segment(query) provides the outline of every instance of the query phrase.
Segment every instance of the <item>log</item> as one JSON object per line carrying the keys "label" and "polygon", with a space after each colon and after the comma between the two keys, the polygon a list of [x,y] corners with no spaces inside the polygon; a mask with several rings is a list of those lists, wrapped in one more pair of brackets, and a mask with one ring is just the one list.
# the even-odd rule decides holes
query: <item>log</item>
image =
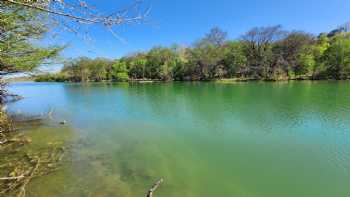
{"label": "log", "polygon": [[151,188],[148,192],[146,197],[153,197],[153,193],[156,191],[163,181],[163,178],[162,178],[156,182]]}

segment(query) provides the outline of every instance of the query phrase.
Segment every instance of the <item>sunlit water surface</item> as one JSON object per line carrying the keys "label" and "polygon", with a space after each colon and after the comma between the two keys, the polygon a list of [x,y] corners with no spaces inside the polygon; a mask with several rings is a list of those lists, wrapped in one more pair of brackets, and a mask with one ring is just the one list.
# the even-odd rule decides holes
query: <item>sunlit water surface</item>
{"label": "sunlit water surface", "polygon": [[[196,83],[140,84],[91,84],[87,85],[55,83],[19,83],[11,85],[11,91],[23,95],[25,99],[8,106],[11,113],[39,114],[53,111],[54,119],[58,121],[66,120],[74,135],[81,138],[72,152],[71,161],[60,171],[47,177],[35,179],[30,185],[28,195],[41,197],[54,196],[111,196],[134,197],[144,196],[152,184],[162,176],[165,181],[156,193],[156,197],[334,197],[350,197],[350,82],[291,82],[289,83],[246,83],[230,84]],[[49,140],[52,133],[59,136],[60,129],[37,128],[31,132],[35,139]]]}

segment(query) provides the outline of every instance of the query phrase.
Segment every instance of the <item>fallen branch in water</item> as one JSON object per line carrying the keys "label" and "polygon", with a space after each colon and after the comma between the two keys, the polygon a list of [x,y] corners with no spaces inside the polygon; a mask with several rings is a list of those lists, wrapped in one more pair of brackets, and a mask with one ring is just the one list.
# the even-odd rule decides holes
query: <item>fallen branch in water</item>
{"label": "fallen branch in water", "polygon": [[0,131],[0,146],[6,144],[8,140],[6,139],[6,135],[2,133],[1,129]]}
{"label": "fallen branch in water", "polygon": [[26,186],[31,180],[34,176],[39,167],[40,163],[40,158],[39,158],[36,163],[35,167],[32,170],[29,176],[27,177],[26,178],[20,188],[20,191],[18,195],[16,196],[19,197],[25,197],[26,193],[26,189],[25,191]]}
{"label": "fallen branch in water", "polygon": [[146,197],[152,197],[154,192],[156,191],[163,181],[163,178],[160,179],[160,180],[156,182],[148,192]]}
{"label": "fallen branch in water", "polygon": [[9,141],[5,139],[4,141],[0,141],[0,145],[3,145],[7,143]]}
{"label": "fallen branch in water", "polygon": [[2,141],[0,141],[0,147],[8,145],[12,143],[16,143],[20,145],[27,144],[31,143],[31,140],[27,138],[14,138],[12,139],[5,139]]}
{"label": "fallen branch in water", "polygon": [[9,176],[4,177],[0,177],[0,196],[8,196],[25,197],[26,195],[27,185],[35,178],[45,176],[59,170],[61,162],[64,156],[65,148],[61,147],[55,147],[48,150],[44,152],[40,152],[39,154],[30,154],[26,153],[17,161],[9,161],[7,165],[1,167],[4,168],[13,162],[15,169],[9,172]]}
{"label": "fallen branch in water", "polygon": [[16,180],[21,179],[25,177],[24,175],[20,175],[22,176],[12,177],[6,177],[0,178],[1,181],[8,180]]}

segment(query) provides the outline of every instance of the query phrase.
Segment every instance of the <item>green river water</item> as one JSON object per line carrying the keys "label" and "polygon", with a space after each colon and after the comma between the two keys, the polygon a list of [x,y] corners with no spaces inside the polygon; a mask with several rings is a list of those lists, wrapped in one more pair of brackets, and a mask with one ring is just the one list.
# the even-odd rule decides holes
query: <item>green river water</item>
{"label": "green river water", "polygon": [[13,83],[10,88],[14,92],[22,95],[26,98],[8,106],[9,112],[34,115],[53,110],[54,119],[58,121],[67,120],[67,126],[41,126],[24,131],[33,138],[33,143],[47,143],[51,140],[62,139],[66,136],[77,139],[71,154],[71,158],[60,171],[45,177],[35,179],[28,187],[27,196],[52,197],[108,196],[135,197],[144,196],[155,181],[162,177],[166,180],[155,193],[156,197],[344,197],[350,196],[350,82],[305,82],[261,83],[256,82],[229,84],[208,83],[98,84],[28,83]]}

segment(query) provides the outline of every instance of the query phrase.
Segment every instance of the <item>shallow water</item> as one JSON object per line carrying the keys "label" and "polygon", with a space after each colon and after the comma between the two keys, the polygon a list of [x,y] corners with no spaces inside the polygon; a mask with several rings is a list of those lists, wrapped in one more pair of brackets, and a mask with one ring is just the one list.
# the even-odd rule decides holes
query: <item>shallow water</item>
{"label": "shallow water", "polygon": [[[29,196],[119,196],[128,197],[145,196],[146,192],[157,179],[163,177],[165,181],[156,193],[156,197],[210,197],[214,196],[261,197],[312,197],[346,197],[350,195],[350,82],[291,82],[289,83],[244,83],[230,84],[196,83],[142,84],[91,84],[87,85],[54,83],[19,83],[11,85],[11,90],[24,96],[24,100],[11,104],[8,109],[13,113],[38,114],[53,110],[54,119],[58,121],[67,120],[69,126],[80,139],[72,152],[72,160],[60,171],[47,177],[35,180],[30,186]],[[42,128],[37,128],[28,133],[39,138]],[[57,129],[50,132],[61,132]]]}

